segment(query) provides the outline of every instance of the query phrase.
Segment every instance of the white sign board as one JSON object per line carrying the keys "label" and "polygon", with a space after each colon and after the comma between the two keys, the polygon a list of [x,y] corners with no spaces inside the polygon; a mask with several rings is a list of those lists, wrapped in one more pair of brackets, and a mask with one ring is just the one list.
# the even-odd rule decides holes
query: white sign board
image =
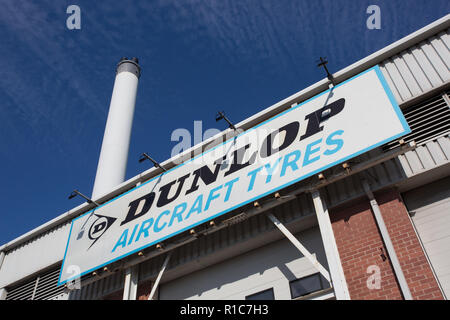
{"label": "white sign board", "polygon": [[[167,171],[73,220],[59,280],[61,284],[125,257],[260,198],[411,132],[378,66],[376,66],[256,126],[186,162]],[[79,274],[74,274],[74,270],[79,270]]]}

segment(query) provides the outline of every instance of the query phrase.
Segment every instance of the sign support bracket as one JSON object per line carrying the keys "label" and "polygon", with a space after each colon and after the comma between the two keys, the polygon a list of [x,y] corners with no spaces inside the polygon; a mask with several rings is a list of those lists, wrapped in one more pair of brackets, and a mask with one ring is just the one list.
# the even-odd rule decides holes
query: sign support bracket
{"label": "sign support bracket", "polygon": [[331,283],[331,279],[329,273],[318,261],[300,242],[272,213],[269,213],[267,216],[273,223],[286,237],[303,255],[306,258],[310,261],[313,265],[322,275],[327,281]]}
{"label": "sign support bracket", "polygon": [[170,251],[167,255],[162,266],[158,275],[152,287],[148,300],[153,300],[153,297],[159,285],[159,283],[164,272],[167,266],[171,256],[172,255],[172,251]]}

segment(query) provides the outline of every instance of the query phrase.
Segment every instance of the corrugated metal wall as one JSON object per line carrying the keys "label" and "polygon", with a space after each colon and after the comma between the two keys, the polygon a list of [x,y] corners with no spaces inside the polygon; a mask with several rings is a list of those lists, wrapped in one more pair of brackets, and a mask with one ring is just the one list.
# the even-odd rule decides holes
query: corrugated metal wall
{"label": "corrugated metal wall", "polygon": [[406,174],[408,178],[415,175],[449,163],[450,161],[450,134],[448,133],[445,135],[428,141],[418,146],[415,150],[408,152],[398,157]]}
{"label": "corrugated metal wall", "polygon": [[408,141],[414,139],[418,144],[416,149],[399,156],[399,160],[408,178],[426,171],[450,163],[450,107],[448,93],[444,93],[421,103],[407,108],[403,111],[408,122],[413,132],[405,137],[404,139]]}
{"label": "corrugated metal wall", "polygon": [[6,300],[55,300],[66,299],[68,294],[64,287],[56,287],[57,283],[59,274],[60,265],[59,265],[31,279],[24,284],[16,287],[10,288]]}
{"label": "corrugated metal wall", "polygon": [[400,104],[414,97],[416,97],[434,88],[438,88],[450,80],[450,29],[449,29],[400,53],[381,63],[380,67],[398,103]]}
{"label": "corrugated metal wall", "polygon": [[5,258],[0,270],[0,288],[15,282],[43,269],[48,267],[61,261],[64,255],[66,245],[69,233],[70,225],[70,221],[47,232],[32,240],[28,241],[21,245],[6,253]]}
{"label": "corrugated metal wall", "polygon": [[[409,125],[413,132],[401,138],[406,142],[415,141],[417,145],[416,149],[399,156],[398,158],[405,173],[408,178],[426,171],[448,164],[450,161],[450,100],[447,92],[435,96],[420,103],[413,105],[402,110]],[[385,149],[397,148],[399,144],[396,140],[382,147]]]}

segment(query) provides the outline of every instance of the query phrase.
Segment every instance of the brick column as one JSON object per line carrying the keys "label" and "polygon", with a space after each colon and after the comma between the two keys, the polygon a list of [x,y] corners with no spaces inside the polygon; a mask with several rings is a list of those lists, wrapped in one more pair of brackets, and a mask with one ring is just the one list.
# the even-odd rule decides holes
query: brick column
{"label": "brick column", "polygon": [[[387,252],[376,224],[368,199],[363,199],[356,203],[335,209],[330,211],[330,217],[351,298],[356,299],[383,299],[395,300],[402,299],[402,295],[389,259],[383,259],[383,255],[387,257]],[[380,209],[409,287],[414,299],[439,299],[443,298],[415,233],[406,209],[401,200],[398,192],[392,190],[375,194]],[[381,283],[381,289],[369,289],[367,283],[373,272],[367,272],[369,266],[376,266],[380,269]]]}

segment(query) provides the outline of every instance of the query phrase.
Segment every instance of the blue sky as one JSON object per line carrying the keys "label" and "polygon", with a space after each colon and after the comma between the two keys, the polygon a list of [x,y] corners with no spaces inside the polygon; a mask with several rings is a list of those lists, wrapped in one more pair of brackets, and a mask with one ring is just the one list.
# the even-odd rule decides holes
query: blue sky
{"label": "blue sky", "polygon": [[[195,120],[203,120],[203,130],[210,128],[226,129],[225,123],[216,123],[214,118],[217,110],[224,110],[231,121],[238,122],[304,88],[322,79],[325,73],[314,65],[319,56],[328,56],[330,71],[335,72],[436,20],[449,13],[450,5],[447,0],[386,0],[303,0],[119,1],[40,1],[2,0],[0,14],[0,167],[1,177],[0,244],[5,243],[80,204],[82,199],[66,199],[75,187],[87,194],[91,193],[118,60],[123,56],[139,58],[142,69],[138,92],[127,170],[127,179],[149,168],[149,163],[138,163],[139,154],[146,151],[159,161],[167,160],[177,142],[171,141],[171,133],[178,128],[185,128],[192,132]],[[81,30],[67,30],[66,25],[66,7],[76,3],[81,9]],[[373,3],[381,8],[381,30],[368,30],[366,9]]]}

